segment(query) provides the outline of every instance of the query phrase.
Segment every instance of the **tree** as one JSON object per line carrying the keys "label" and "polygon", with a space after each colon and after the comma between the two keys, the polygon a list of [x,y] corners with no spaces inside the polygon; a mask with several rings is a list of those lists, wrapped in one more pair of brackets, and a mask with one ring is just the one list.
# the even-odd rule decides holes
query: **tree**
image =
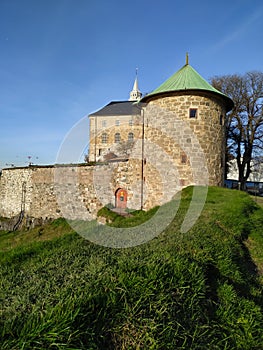
{"label": "tree", "polygon": [[229,75],[218,77],[214,77],[210,80],[213,86],[231,98],[234,103],[234,109],[227,115],[226,122],[226,137],[227,143],[226,162],[231,156],[235,158],[238,166],[238,179],[242,190],[245,189],[246,182],[252,171],[252,166],[253,160],[262,156],[263,144],[263,72],[249,72],[244,75]]}
{"label": "tree", "polygon": [[118,155],[121,156],[129,158],[131,152],[132,152],[135,142],[133,140],[129,140],[127,141],[123,141],[117,144],[116,150]]}
{"label": "tree", "polygon": [[85,154],[84,157],[84,161],[85,163],[89,163],[89,154]]}

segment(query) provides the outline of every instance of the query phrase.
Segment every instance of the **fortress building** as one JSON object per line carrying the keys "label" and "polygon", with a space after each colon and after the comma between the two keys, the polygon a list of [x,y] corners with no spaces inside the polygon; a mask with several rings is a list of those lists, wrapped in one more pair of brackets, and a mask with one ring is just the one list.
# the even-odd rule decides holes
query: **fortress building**
{"label": "fortress building", "polygon": [[136,209],[147,209],[168,202],[183,187],[191,185],[208,185],[223,186],[224,180],[225,115],[234,107],[231,99],[217,90],[201,77],[189,63],[187,57],[185,65],[153,91],[143,97],[139,90],[137,74],[129,100],[111,102],[99,110],[90,114],[89,157],[90,164],[66,165],[41,167],[35,166],[21,168],[3,169],[0,179],[0,217],[27,216],[37,218],[54,218],[62,216],[74,219],[78,218],[88,220],[96,217],[97,210],[107,204],[123,210],[127,208]]}
{"label": "fortress building", "polygon": [[132,91],[130,93],[130,97],[128,101],[115,101],[111,102],[96,112],[89,115],[90,124],[89,147],[89,161],[102,161],[106,155],[113,155],[112,150],[116,151],[116,147],[111,147],[115,144],[116,145],[126,142],[131,143],[136,139],[141,138],[141,109],[137,102],[141,99],[142,95],[138,87],[137,71],[136,76]]}
{"label": "fortress building", "polygon": [[90,115],[90,141],[89,160],[94,161],[104,161],[115,157],[124,156],[123,149],[127,151],[129,143],[133,145],[133,150],[129,154],[129,165],[127,175],[132,171],[129,182],[123,183],[121,190],[125,193],[128,201],[133,207],[138,207],[138,203],[134,202],[134,192],[131,178],[139,180],[139,174],[133,169],[140,169],[141,178],[143,183],[140,190],[143,197],[141,207],[147,208],[166,202],[182,187],[197,184],[222,186],[224,182],[224,164],[225,130],[224,125],[226,113],[232,109],[233,103],[231,99],[214,88],[199,75],[189,64],[187,55],[186,63],[183,67],[152,92],[142,98],[138,86],[137,75],[129,101],[112,102],[98,111]]}

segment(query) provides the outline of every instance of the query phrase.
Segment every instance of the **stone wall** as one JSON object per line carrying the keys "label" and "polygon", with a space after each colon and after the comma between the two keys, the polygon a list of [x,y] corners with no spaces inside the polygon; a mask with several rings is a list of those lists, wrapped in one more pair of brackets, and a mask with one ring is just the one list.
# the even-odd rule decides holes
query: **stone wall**
{"label": "stone wall", "polygon": [[31,208],[31,195],[33,190],[32,181],[32,170],[29,166],[28,168],[21,168],[3,169],[1,173],[0,182],[0,216],[5,217],[12,217],[17,215],[20,213],[22,204],[22,199],[23,183],[25,186],[25,191],[27,199],[25,202],[25,209],[28,213]]}
{"label": "stone wall", "polygon": [[45,220],[63,217],[70,219],[77,219],[90,220],[96,218],[97,211],[103,206],[108,204],[115,205],[115,193],[118,188],[125,188],[129,191],[128,207],[139,210],[141,205],[140,198],[136,192],[138,187],[137,183],[141,176],[141,172],[140,161],[130,161],[124,160],[105,164],[101,163],[96,166],[82,165],[54,166],[33,166],[22,168],[17,168],[3,169],[0,178],[0,217],[5,217],[9,218],[18,216],[23,207],[26,216],[36,218],[41,218]]}

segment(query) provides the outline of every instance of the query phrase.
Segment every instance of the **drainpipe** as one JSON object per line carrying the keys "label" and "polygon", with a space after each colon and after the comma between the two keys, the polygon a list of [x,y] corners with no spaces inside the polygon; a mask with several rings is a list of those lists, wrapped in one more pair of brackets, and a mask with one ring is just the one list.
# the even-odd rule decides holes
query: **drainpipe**
{"label": "drainpipe", "polygon": [[26,182],[23,182],[22,185],[21,203],[21,208],[18,219],[13,228],[13,231],[16,231],[19,227],[23,220],[25,212],[26,193]]}
{"label": "drainpipe", "polygon": [[94,149],[95,153],[94,156],[94,160],[96,164],[97,159],[96,158],[97,143],[97,115],[95,118],[95,133],[94,137],[95,135]]}
{"label": "drainpipe", "polygon": [[141,168],[141,210],[143,210],[144,191],[144,138],[145,134],[144,125],[144,111],[143,106],[141,110],[142,122],[142,151]]}

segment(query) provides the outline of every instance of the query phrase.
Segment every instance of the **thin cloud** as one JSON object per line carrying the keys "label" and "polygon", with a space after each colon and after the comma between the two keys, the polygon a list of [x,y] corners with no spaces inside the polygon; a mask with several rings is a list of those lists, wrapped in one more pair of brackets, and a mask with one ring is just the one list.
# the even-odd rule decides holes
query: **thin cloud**
{"label": "thin cloud", "polygon": [[215,44],[212,48],[212,51],[216,51],[220,50],[232,42],[241,38],[243,34],[247,31],[248,31],[252,24],[256,22],[261,16],[262,18],[263,7],[260,7],[253,12],[246,21],[242,22],[240,22],[241,24],[240,26],[236,28],[237,29],[227,35],[221,40]]}

